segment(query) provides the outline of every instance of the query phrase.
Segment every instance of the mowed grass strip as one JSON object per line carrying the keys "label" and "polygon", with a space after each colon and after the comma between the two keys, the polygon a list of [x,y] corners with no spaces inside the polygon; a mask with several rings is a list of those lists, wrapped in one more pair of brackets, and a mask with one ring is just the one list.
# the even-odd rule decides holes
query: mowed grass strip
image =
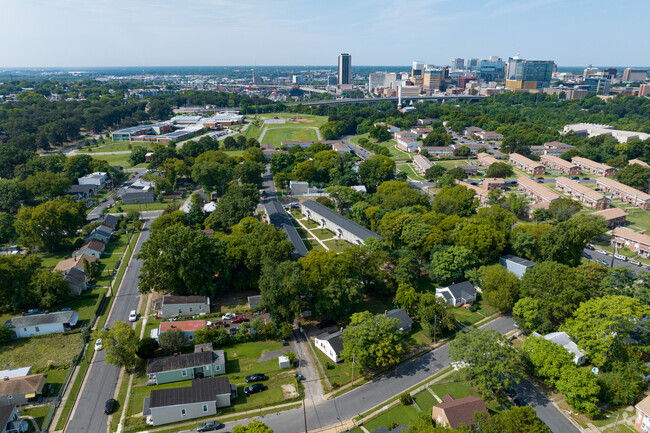
{"label": "mowed grass strip", "polygon": [[309,128],[291,127],[284,127],[282,128],[269,128],[263,138],[263,144],[271,144],[279,147],[283,141],[317,141],[317,135],[315,130]]}

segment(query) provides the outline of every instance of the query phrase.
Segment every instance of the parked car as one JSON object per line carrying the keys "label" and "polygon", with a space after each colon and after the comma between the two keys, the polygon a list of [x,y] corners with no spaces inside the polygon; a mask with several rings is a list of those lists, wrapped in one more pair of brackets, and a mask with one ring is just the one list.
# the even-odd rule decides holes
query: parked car
{"label": "parked car", "polygon": [[254,382],[259,381],[267,380],[268,379],[266,375],[262,374],[252,374],[254,375],[250,375],[245,378],[246,383]]}
{"label": "parked car", "polygon": [[636,260],[631,259],[630,258],[629,263],[634,265],[637,266],[641,266],[641,263],[640,262]]}
{"label": "parked car", "polygon": [[47,310],[43,309],[30,309],[23,315],[27,316],[41,314],[47,314]]}
{"label": "parked car", "polygon": [[569,178],[573,180],[578,180],[580,179],[579,176],[573,176]]}
{"label": "parked car", "polygon": [[210,421],[199,424],[196,429],[197,432],[203,432],[216,430],[221,428],[225,425],[218,421]]}
{"label": "parked car", "polygon": [[230,320],[235,317],[235,314],[233,313],[227,313],[222,316],[222,320]]}
{"label": "parked car", "polygon": [[588,177],[583,177],[582,180],[590,180],[590,178]]}
{"label": "parked car", "polygon": [[614,254],[614,257],[619,260],[623,261],[627,261],[629,259],[625,256],[620,254]]}
{"label": "parked car", "polygon": [[608,264],[605,260],[601,259],[597,259],[596,261],[606,266],[609,266],[609,262]]}
{"label": "parked car", "polygon": [[543,180],[546,178],[542,177],[538,177],[535,179],[539,180]]}
{"label": "parked car", "polygon": [[330,319],[324,319],[316,325],[318,329],[322,329],[333,326],[336,326],[336,322],[334,320]]}
{"label": "parked car", "polygon": [[62,308],[58,311],[60,312],[71,311],[73,310],[69,307],[63,307],[65,308]]}
{"label": "parked car", "polygon": [[595,251],[600,254],[607,255],[608,255],[610,254],[606,251],[602,249],[596,249]]}
{"label": "parked car", "polygon": [[115,408],[117,402],[115,399],[111,398],[106,401],[104,411],[105,414],[108,415],[112,414]]}
{"label": "parked car", "polygon": [[264,385],[260,383],[255,383],[245,388],[244,389],[244,394],[247,396],[263,391],[264,387]]}
{"label": "parked car", "polygon": [[594,249],[595,251],[595,247],[593,245],[589,244],[587,244],[585,248],[593,251]]}
{"label": "parked car", "polygon": [[240,323],[245,322],[247,321],[246,317],[241,315],[237,315],[231,319],[231,323]]}
{"label": "parked car", "polygon": [[101,351],[103,347],[103,340],[100,338],[96,340],[95,345],[94,347],[95,351]]}
{"label": "parked car", "polygon": [[212,322],[212,326],[214,327],[218,327],[226,325],[225,324],[225,322],[221,320],[219,321]]}
{"label": "parked car", "polygon": [[593,257],[589,254],[585,252],[583,252],[582,255],[585,258],[591,260],[592,258]]}
{"label": "parked car", "polygon": [[138,316],[136,310],[131,310],[129,314],[129,322],[133,322],[137,321]]}

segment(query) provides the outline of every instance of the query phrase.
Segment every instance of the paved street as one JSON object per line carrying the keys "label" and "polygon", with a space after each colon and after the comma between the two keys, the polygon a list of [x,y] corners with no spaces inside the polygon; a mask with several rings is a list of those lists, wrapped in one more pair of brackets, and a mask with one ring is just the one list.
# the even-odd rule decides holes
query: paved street
{"label": "paved street", "polygon": [[[119,369],[113,365],[105,363],[105,351],[99,351],[95,356],[87,373],[86,378],[72,412],[71,418],[66,430],[67,433],[106,433],[107,429],[108,416],[103,413],[105,402],[114,396],[119,373]],[[138,277],[142,265],[142,261],[134,258],[129,265],[125,273],[122,285],[118,295],[114,300],[113,307],[107,321],[107,326],[112,327],[116,321],[128,321],[129,312],[137,308],[139,300],[138,283]],[[146,220],[142,234],[135,247],[136,252],[140,250],[142,243],[148,239],[151,220]]]}
{"label": "paved street", "polygon": [[[613,259],[613,267],[625,267],[631,270],[637,274],[644,272],[650,272],[648,269],[642,266],[637,266],[625,261],[620,260],[615,258],[610,254],[605,255],[589,249],[584,249],[584,252],[588,254],[592,257],[592,261],[597,259],[604,260],[608,265],[606,266],[611,266]],[[595,246],[597,249],[598,247],[596,244]]]}
{"label": "paved street", "polygon": [[533,383],[528,381],[524,381],[514,387],[518,398],[524,403],[535,409],[539,418],[550,428],[553,433],[580,433],[581,431],[571,423]]}
{"label": "paved street", "polygon": [[148,171],[145,169],[140,169],[133,171],[134,176],[129,179],[118,188],[107,198],[105,202],[101,203],[96,207],[89,212],[86,218],[89,221],[91,221],[99,219],[104,208],[110,208],[115,204],[115,200],[120,198],[125,193],[127,188],[131,185],[138,179],[144,175]]}
{"label": "paved street", "polygon": [[[354,417],[380,404],[387,399],[410,388],[441,370],[447,368],[449,364],[448,353],[448,346],[446,345],[433,351],[400,365],[394,370],[377,378],[354,390],[335,398],[323,401],[314,405],[307,399],[306,404],[307,426],[311,430],[340,423],[344,420]],[[285,433],[304,432],[304,421],[302,408],[275,414],[268,415],[258,418],[270,426],[273,430]],[[502,317],[482,327],[486,329],[494,329],[503,334],[515,329],[513,319],[509,317]],[[241,422],[226,423],[227,430]],[[557,412],[554,416],[563,416]],[[308,381],[316,378],[307,377]]]}
{"label": "paved street", "polygon": [[349,139],[353,135],[342,136],[341,140],[353,150],[356,155],[365,160],[366,159],[370,158],[371,154],[350,142]]}

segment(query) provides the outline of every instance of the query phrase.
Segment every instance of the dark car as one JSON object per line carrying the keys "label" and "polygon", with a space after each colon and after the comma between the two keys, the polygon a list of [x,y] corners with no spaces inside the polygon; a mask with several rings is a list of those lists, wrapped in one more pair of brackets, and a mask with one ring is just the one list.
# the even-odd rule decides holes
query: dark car
{"label": "dark car", "polygon": [[113,413],[117,402],[116,400],[111,398],[112,399],[108,399],[105,404],[104,413],[107,415],[109,415]]}
{"label": "dark car", "polygon": [[255,382],[260,381],[267,380],[267,376],[266,376],[263,374],[252,374],[254,375],[250,375],[245,378],[246,383]]}
{"label": "dark car", "polygon": [[583,177],[582,180],[590,180],[590,178],[588,177]]}
{"label": "dark car", "polygon": [[579,176],[573,176],[569,178],[573,180],[578,180],[580,179]]}
{"label": "dark car", "polygon": [[585,258],[591,260],[592,258],[593,257],[589,254],[585,252],[583,252],[582,255]]}
{"label": "dark car", "polygon": [[538,177],[535,179],[540,180],[544,180],[544,177]]}
{"label": "dark car", "polygon": [[587,244],[585,248],[593,251],[594,249],[595,251],[595,247],[593,245],[589,244]]}
{"label": "dark car", "polygon": [[231,319],[231,323],[241,323],[247,321],[246,317],[241,315],[238,315]]}
{"label": "dark car", "polygon": [[45,314],[48,312],[44,309],[30,309],[23,315],[28,316],[41,314]]}
{"label": "dark car", "polygon": [[224,426],[221,422],[217,421],[210,421],[199,424],[196,429],[197,432],[203,432],[216,430],[221,428]]}
{"label": "dark car", "polygon": [[264,389],[264,385],[260,383],[255,383],[245,388],[244,389],[244,394],[247,396],[260,392]]}
{"label": "dark car", "polygon": [[330,319],[324,319],[324,320],[320,322],[316,325],[318,329],[321,329],[329,327],[337,325],[336,324],[336,322],[334,320]]}

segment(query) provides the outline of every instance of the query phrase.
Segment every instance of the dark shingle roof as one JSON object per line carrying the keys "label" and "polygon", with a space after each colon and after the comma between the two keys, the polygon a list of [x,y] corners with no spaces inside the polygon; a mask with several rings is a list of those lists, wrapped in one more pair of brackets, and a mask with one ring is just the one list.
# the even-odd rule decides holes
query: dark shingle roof
{"label": "dark shingle roof", "polygon": [[468,281],[463,282],[459,283],[448,286],[448,288],[454,296],[456,298],[468,298],[468,297],[476,294],[476,290],[472,283]]}
{"label": "dark shingle roof", "polygon": [[112,215],[108,214],[104,217],[103,224],[111,226],[115,228],[118,224],[119,223],[119,219],[116,215]]}
{"label": "dark shingle roof", "polygon": [[333,223],[344,229],[363,240],[373,237],[381,239],[381,237],[375,233],[359,225],[326,207],[312,200],[308,200],[301,204],[304,207],[317,213]]}
{"label": "dark shingle roof", "polygon": [[68,272],[64,278],[69,283],[74,286],[79,286],[83,284],[87,281],[85,273],[77,268],[73,266]]}
{"label": "dark shingle roof", "polygon": [[408,327],[412,325],[413,321],[406,312],[405,310],[401,309],[395,309],[387,311],[386,316],[390,318],[395,318],[399,321],[398,325],[398,329],[403,329]]}
{"label": "dark shingle roof", "polygon": [[14,411],[16,406],[14,405],[6,405],[8,406],[4,406],[0,407],[0,426],[5,427],[8,422]]}
{"label": "dark shingle roof", "polygon": [[212,401],[215,401],[217,395],[230,394],[230,384],[228,378],[224,377],[212,378],[198,379],[192,380],[191,387],[172,388],[168,389],[152,390],[150,397],[150,408],[162,407],[183,404],[187,404]]}
{"label": "dark shingle roof", "polygon": [[301,257],[305,257],[307,254],[307,249],[296,229],[292,223],[286,212],[275,197],[264,199],[264,206],[269,218],[269,222],[286,233],[288,238],[294,244],[294,255]]}
{"label": "dark shingle roof", "polygon": [[516,256],[508,254],[500,258],[528,267],[531,267],[535,265],[535,263],[529,260]]}
{"label": "dark shingle roof", "polygon": [[337,332],[330,334],[325,333],[320,335],[316,337],[320,340],[330,341],[329,342],[332,347],[336,352],[336,353],[340,353],[343,349],[343,344],[341,336],[342,332],[338,330]]}
{"label": "dark shingle roof", "polygon": [[145,199],[150,199],[154,197],[154,195],[153,191],[139,191],[135,189],[130,189],[123,195],[122,199],[136,200]]}
{"label": "dark shingle roof", "polygon": [[92,239],[84,244],[78,251],[82,251],[87,248],[95,251],[102,252],[103,252],[105,248],[105,244],[102,242],[96,239]]}
{"label": "dark shingle roof", "polygon": [[112,231],[111,227],[104,225],[100,225],[94,229],[94,231],[99,232],[100,232],[109,236],[112,235],[113,229]]}
{"label": "dark shingle roof", "polygon": [[207,297],[203,296],[184,296],[170,295],[166,295],[163,299],[163,304],[169,305],[188,304],[203,303],[207,303]]}
{"label": "dark shingle roof", "polygon": [[458,399],[450,399],[434,406],[443,409],[448,420],[451,428],[458,428],[460,424],[470,425],[474,425],[473,418],[474,412],[478,411],[487,413],[486,407],[483,401],[479,398],[471,396]]}
{"label": "dark shingle roof", "polygon": [[218,351],[208,351],[185,354],[180,355],[149,359],[147,363],[147,374],[202,366],[215,363],[220,360],[225,362],[224,353],[221,349]]}
{"label": "dark shingle roof", "polygon": [[20,316],[12,318],[8,322],[16,328],[41,325],[59,323],[69,323],[73,326],[78,318],[78,314],[74,311],[60,311],[62,312],[57,312],[45,314],[40,314],[25,316]]}

